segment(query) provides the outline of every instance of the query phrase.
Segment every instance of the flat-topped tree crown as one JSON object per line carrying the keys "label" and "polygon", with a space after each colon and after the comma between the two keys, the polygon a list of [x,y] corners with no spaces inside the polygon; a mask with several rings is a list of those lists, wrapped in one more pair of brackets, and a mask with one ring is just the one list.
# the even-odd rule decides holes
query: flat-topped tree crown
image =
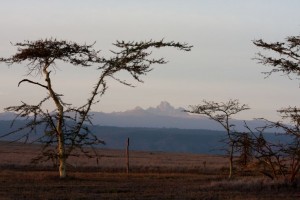
{"label": "flat-topped tree crown", "polygon": [[[136,42],[132,41],[127,42],[123,41],[118,41],[113,44],[119,50],[111,50],[114,56],[108,59],[104,58],[101,58],[101,66],[97,69],[103,69],[110,72],[112,74],[119,71],[127,71],[136,81],[143,82],[139,77],[140,75],[144,75],[148,73],[148,72],[152,70],[151,65],[156,64],[165,64],[168,62],[163,58],[149,58],[152,54],[151,49],[156,49],[166,47],[171,47],[176,48],[179,50],[190,51],[193,46],[189,45],[186,43],[181,43],[172,41],[170,42],[165,42],[163,39],[159,41],[152,41],[154,40]],[[123,82],[123,84],[132,85],[127,83]],[[119,81],[113,75],[112,77]]]}
{"label": "flat-topped tree crown", "polygon": [[[98,55],[99,51],[94,50],[93,45],[80,45],[74,42],[60,41],[52,38],[43,40],[29,41],[13,44],[14,46],[18,47],[17,52],[9,58],[0,58],[0,62],[5,62],[9,64],[19,64],[24,62],[28,62],[25,67],[29,70],[28,75],[34,72],[44,77],[44,80],[35,81],[27,79],[23,79],[18,83],[28,83],[46,89],[47,96],[40,101],[37,105],[33,105],[22,102],[21,106],[10,106],[5,110],[17,113],[17,117],[28,117],[29,121],[25,126],[10,133],[3,135],[5,136],[25,130],[23,136],[22,133],[19,139],[25,138],[28,139],[30,134],[38,129],[38,127],[44,127],[44,134],[36,140],[44,144],[41,154],[36,161],[54,159],[59,160],[59,171],[61,179],[66,177],[66,161],[74,149],[78,149],[88,156],[89,152],[83,147],[96,145],[105,142],[98,139],[96,135],[90,131],[88,124],[91,124],[91,119],[89,113],[92,106],[98,102],[107,89],[106,79],[112,78],[127,86],[133,86],[125,80],[120,80],[117,76],[119,71],[124,71],[129,73],[130,77],[137,81],[142,82],[141,75],[145,75],[152,70],[151,65],[156,64],[163,64],[168,63],[162,58],[150,58],[153,49],[165,47],[172,47],[181,50],[190,51],[192,46],[185,43],[165,42],[163,40],[157,41],[127,42],[121,42],[117,41],[114,45],[117,51],[111,51],[112,55],[109,59]],[[62,95],[57,93],[57,89],[53,87],[50,66],[55,67],[57,61],[66,62],[75,65],[86,67],[96,65],[99,76],[85,104],[78,107],[63,101]],[[55,107],[54,112],[49,112],[43,108],[46,101],[51,101]],[[57,145],[55,149],[53,143]]]}
{"label": "flat-topped tree crown", "polygon": [[98,56],[99,51],[94,50],[93,47],[94,44],[88,45],[80,45],[74,42],[70,42],[63,40],[59,40],[50,38],[52,39],[42,39],[34,41],[26,41],[18,43],[12,44],[18,48],[17,53],[12,56],[8,58],[1,58],[0,62],[1,61],[5,62],[9,64],[18,63],[25,61],[29,61],[27,66],[30,70],[30,73],[34,71],[40,72],[41,69],[46,66],[54,65],[56,60],[61,60],[61,61],[70,63],[74,65],[89,66],[100,61],[100,59]]}

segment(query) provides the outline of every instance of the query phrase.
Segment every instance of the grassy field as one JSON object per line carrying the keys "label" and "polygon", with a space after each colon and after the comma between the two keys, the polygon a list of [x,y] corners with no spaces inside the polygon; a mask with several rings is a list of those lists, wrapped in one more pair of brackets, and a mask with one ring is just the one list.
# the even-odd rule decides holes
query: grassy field
{"label": "grassy field", "polygon": [[98,152],[102,157],[97,163],[95,159],[89,159],[81,156],[69,160],[68,171],[69,169],[68,178],[64,180],[58,179],[58,173],[51,163],[46,163],[39,165],[30,165],[30,159],[39,151],[39,146],[18,144],[8,145],[0,142],[0,199],[97,199],[192,199],[205,199],[209,200],[234,199],[300,199],[300,186],[290,184],[284,180],[273,181],[257,174],[247,174],[237,173],[231,181],[227,180],[227,167],[226,159],[220,156],[215,156],[184,154],[176,154],[156,152],[130,152],[130,162],[131,170],[129,174],[125,173],[126,169],[125,160],[125,152],[118,150],[107,150],[99,149]]}

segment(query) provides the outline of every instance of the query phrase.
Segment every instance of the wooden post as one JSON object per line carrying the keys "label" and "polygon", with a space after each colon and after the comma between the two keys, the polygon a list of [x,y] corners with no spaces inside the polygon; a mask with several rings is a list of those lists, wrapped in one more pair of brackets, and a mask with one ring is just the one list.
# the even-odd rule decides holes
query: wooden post
{"label": "wooden post", "polygon": [[203,161],[203,165],[205,171],[206,169],[206,161]]}
{"label": "wooden post", "polygon": [[129,138],[127,138],[126,147],[126,171],[128,175],[129,172]]}

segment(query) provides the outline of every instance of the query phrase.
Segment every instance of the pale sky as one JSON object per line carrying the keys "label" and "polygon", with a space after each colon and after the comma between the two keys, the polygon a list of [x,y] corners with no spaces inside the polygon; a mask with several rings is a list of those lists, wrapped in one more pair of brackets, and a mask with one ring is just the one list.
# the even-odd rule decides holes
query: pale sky
{"label": "pale sky", "polygon": [[[145,108],[158,105],[162,101],[169,101],[173,106],[186,108],[190,105],[200,104],[203,99],[217,101],[226,101],[230,99],[239,99],[241,103],[248,104],[252,109],[241,114],[236,118],[245,119],[251,119],[257,117],[264,117],[274,121],[279,119],[276,110],[288,106],[300,106],[300,80],[290,80],[286,77],[277,74],[265,79],[261,72],[271,69],[258,63],[252,59],[261,50],[252,45],[252,40],[261,39],[268,41],[283,41],[287,36],[300,35],[300,0],[150,0],[50,0],[0,0],[0,57],[7,57],[17,51],[10,43],[51,37],[81,43],[90,43],[97,42],[95,48],[101,50],[104,55],[109,55],[109,50],[114,48],[110,45],[117,40],[132,40],[136,41],[153,39],[160,40],[186,42],[194,46],[191,52],[181,52],[174,49],[166,49],[155,51],[154,55],[165,57],[170,62],[165,65],[154,66],[154,70],[144,77],[144,84],[136,83],[137,88],[130,88],[109,80],[109,88],[99,104],[93,106],[93,111],[111,112],[116,111],[122,111],[139,106]],[[87,98],[97,78],[96,68],[82,69],[61,63],[57,72],[52,74],[54,79],[57,92],[65,94],[64,100],[77,105],[83,104]],[[18,88],[17,84],[26,74],[25,64],[21,65],[8,66],[2,63],[0,67],[0,112],[5,107],[12,105],[18,105],[21,101],[36,103],[45,96],[45,90],[25,84]],[[35,81],[44,81],[39,76],[30,78]],[[128,79],[129,76],[121,74],[122,79]]]}

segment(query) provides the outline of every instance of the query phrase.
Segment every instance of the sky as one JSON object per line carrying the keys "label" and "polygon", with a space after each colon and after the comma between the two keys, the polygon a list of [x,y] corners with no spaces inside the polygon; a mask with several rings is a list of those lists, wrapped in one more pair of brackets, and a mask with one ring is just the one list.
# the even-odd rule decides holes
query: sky
{"label": "sky", "polygon": [[[25,0],[1,0],[0,13],[0,57],[8,57],[17,51],[10,43],[49,38],[72,41],[84,44],[90,44],[96,41],[94,48],[100,50],[102,55],[110,56],[109,50],[114,49],[112,45],[116,40],[134,41],[159,40],[185,42],[194,46],[191,52],[185,52],[169,48],[154,51],[152,56],[163,57],[170,62],[164,65],[155,65],[150,73],[143,77],[144,83],[134,82],[127,74],[120,74],[120,78],[130,81],[137,87],[131,88],[120,84],[113,80],[108,81],[109,88],[98,104],[93,106],[92,110],[104,112],[123,111],[139,106],[145,108],[158,105],[162,101],[167,101],[175,107],[188,108],[189,105],[198,105],[204,100],[220,102],[225,102],[231,99],[237,99],[243,104],[247,104],[251,109],[238,114],[235,118],[242,119],[250,119],[263,117],[272,120],[279,120],[278,109],[289,106],[300,106],[300,83],[298,79],[291,79],[279,73],[267,78],[261,73],[272,69],[258,63],[253,58],[261,50],[253,45],[252,40],[263,39],[270,42],[283,41],[288,36],[300,35],[300,0],[294,0],[150,0],[112,0],[108,1],[100,0]],[[60,62],[52,76],[55,87],[58,93],[64,94],[64,101],[79,105],[84,104],[99,74],[95,67],[87,68],[76,67]],[[6,107],[13,105],[19,105],[22,101],[35,104],[46,95],[44,90],[28,84],[17,86],[18,82],[26,77],[26,64],[9,66],[0,62],[0,113]],[[30,80],[43,81],[41,76],[30,76]]]}

